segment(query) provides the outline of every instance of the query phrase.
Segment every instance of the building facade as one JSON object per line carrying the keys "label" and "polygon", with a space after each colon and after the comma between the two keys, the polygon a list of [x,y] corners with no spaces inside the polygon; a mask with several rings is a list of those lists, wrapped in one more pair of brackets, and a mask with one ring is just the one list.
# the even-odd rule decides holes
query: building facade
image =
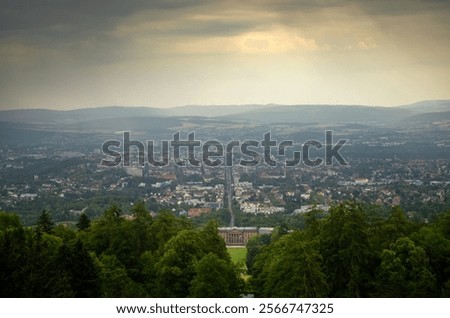
{"label": "building facade", "polygon": [[270,233],[274,228],[265,228],[260,231],[255,227],[218,227],[219,234],[224,240],[227,246],[245,246],[248,241],[253,237],[259,234],[265,234]]}

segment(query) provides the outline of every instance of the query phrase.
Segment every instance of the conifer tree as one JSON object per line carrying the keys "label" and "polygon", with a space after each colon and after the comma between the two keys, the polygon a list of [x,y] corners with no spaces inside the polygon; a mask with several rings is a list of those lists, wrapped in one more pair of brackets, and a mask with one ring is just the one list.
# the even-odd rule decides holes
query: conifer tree
{"label": "conifer tree", "polygon": [[37,226],[36,228],[38,232],[50,234],[51,233],[54,226],[54,222],[53,222],[51,217],[49,213],[45,210],[43,210],[43,211],[39,217],[38,219]]}
{"label": "conifer tree", "polygon": [[77,228],[81,231],[87,230],[90,226],[90,220],[86,213],[82,213],[77,224],[76,223]]}

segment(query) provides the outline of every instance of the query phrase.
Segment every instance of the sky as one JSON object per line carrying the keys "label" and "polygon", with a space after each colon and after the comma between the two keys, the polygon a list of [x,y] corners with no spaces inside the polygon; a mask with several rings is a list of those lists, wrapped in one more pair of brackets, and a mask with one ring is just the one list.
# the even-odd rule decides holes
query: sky
{"label": "sky", "polygon": [[407,104],[425,100],[450,99],[450,0],[397,0],[365,1],[337,0],[298,1],[290,0],[212,0],[123,1],[119,0],[0,0],[0,109],[33,108],[70,109],[113,105],[167,107],[187,105],[270,104],[357,104],[387,106]]}

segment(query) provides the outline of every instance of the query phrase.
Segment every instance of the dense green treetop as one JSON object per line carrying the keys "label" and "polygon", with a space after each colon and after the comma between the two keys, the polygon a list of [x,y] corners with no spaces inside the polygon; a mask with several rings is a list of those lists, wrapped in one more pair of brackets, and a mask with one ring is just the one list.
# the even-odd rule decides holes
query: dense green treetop
{"label": "dense green treetop", "polygon": [[302,228],[291,227],[289,223],[278,226],[272,233],[253,237],[247,244],[247,259],[245,265],[234,264],[218,231],[218,222],[212,219],[202,226],[195,226],[187,217],[178,217],[169,211],[160,211],[153,217],[140,201],[131,207],[131,215],[126,215],[114,204],[100,217],[91,221],[84,213],[75,226],[53,223],[51,213],[44,210],[33,227],[24,227],[17,215],[0,212],[0,297],[235,297],[249,293],[259,297],[450,297],[450,212],[444,213],[433,223],[419,223],[408,218],[401,209],[394,207],[388,215],[376,213],[376,208],[351,202],[346,202],[332,207],[328,213],[315,209],[303,215]]}

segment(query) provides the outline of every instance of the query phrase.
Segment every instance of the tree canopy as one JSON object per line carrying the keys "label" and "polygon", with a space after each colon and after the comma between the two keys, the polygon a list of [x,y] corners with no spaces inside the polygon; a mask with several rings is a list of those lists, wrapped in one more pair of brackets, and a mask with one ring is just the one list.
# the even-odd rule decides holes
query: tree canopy
{"label": "tree canopy", "polygon": [[200,227],[194,226],[189,218],[175,216],[171,211],[159,211],[155,217],[151,215],[143,202],[137,202],[130,210],[131,214],[124,214],[118,206],[112,205],[98,218],[91,221],[84,213],[76,225],[55,225],[49,212],[43,211],[33,227],[24,227],[17,215],[0,212],[0,297],[236,297],[249,293],[259,297],[450,297],[450,212],[442,213],[440,218],[430,223],[419,223],[410,219],[401,209],[394,207],[389,215],[378,215],[369,207],[352,202],[346,202],[332,207],[328,213],[314,210],[304,215],[303,229],[291,228],[287,225],[280,226],[271,233],[254,237],[247,242],[247,259],[245,265],[234,264],[218,231],[218,224],[214,219]]}

